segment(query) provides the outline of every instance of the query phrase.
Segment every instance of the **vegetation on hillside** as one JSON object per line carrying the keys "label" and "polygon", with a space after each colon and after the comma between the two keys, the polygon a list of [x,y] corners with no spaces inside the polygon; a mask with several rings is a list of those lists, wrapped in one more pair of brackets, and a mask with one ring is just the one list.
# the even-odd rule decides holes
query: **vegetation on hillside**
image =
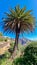
{"label": "vegetation on hillside", "polygon": [[[11,56],[11,54],[8,50],[4,55],[0,56],[0,65],[6,65],[6,63],[8,63],[8,65],[37,65],[37,42],[31,42],[29,43],[25,46],[21,47],[23,46],[19,44],[19,48],[20,46],[19,51],[17,51],[16,57],[15,57],[13,62],[11,61],[8,62],[10,63],[7,62],[10,56]],[[22,52],[20,56],[19,53],[19,52]],[[12,49],[12,44],[11,47],[10,49]],[[21,49],[21,50],[20,51],[20,49]]]}

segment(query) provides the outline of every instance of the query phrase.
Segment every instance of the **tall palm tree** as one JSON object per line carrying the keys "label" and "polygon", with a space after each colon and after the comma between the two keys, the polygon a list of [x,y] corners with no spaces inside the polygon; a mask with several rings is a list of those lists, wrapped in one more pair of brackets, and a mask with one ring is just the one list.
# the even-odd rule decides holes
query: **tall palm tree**
{"label": "tall palm tree", "polygon": [[32,10],[28,10],[27,12],[26,7],[22,8],[21,8],[18,6],[17,5],[14,9],[10,9],[10,13],[6,13],[6,17],[7,18],[3,19],[4,23],[4,30],[10,32],[8,31],[13,32],[16,34],[15,42],[13,50],[18,49],[18,44],[19,34],[24,32],[27,31],[25,32],[31,31],[32,32],[34,28],[34,24],[35,20],[34,16],[32,14]]}

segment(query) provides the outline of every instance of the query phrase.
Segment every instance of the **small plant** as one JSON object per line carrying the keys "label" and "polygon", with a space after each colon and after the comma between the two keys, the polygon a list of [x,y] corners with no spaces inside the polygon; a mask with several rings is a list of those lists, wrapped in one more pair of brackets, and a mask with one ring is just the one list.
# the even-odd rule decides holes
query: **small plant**
{"label": "small plant", "polygon": [[9,58],[11,55],[9,51],[5,52],[4,56],[6,57],[4,58]]}
{"label": "small plant", "polygon": [[0,32],[0,36],[3,36],[2,32]]}
{"label": "small plant", "polygon": [[12,53],[14,44],[12,41],[10,44],[9,52]]}
{"label": "small plant", "polygon": [[3,40],[5,41],[6,42],[7,42],[7,38]]}
{"label": "small plant", "polygon": [[0,65],[6,65],[7,60],[8,60],[11,55],[8,51],[6,52],[4,53],[6,54],[1,55],[0,58]]}
{"label": "small plant", "polygon": [[0,38],[0,42],[4,41],[3,40],[3,38]]}

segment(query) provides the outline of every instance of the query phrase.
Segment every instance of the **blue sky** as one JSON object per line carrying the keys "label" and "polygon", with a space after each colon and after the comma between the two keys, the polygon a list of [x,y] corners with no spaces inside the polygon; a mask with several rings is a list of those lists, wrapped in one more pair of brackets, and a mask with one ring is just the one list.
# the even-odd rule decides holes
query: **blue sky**
{"label": "blue sky", "polygon": [[[33,10],[33,14],[36,18],[37,21],[37,0],[0,0],[0,22],[2,22],[2,18],[5,17],[4,12],[9,12],[10,7],[11,8],[15,8],[14,7],[19,4],[21,8],[25,6],[27,7],[27,10],[31,10],[32,9]],[[36,27],[33,33],[30,33],[26,34],[28,33],[23,34],[23,37],[25,37],[32,40],[37,40],[37,29]],[[4,36],[8,36],[14,38],[16,36],[14,34],[10,33],[11,34],[5,33],[3,33]],[[1,27],[0,25],[0,32],[4,32],[3,31]],[[22,35],[19,36],[22,37]]]}

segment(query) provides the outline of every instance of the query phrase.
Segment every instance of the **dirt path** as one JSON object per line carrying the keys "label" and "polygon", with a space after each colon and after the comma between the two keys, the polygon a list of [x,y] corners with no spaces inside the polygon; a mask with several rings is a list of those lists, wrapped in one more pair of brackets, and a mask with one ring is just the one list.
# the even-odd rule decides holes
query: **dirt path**
{"label": "dirt path", "polygon": [[10,44],[7,42],[0,42],[3,44],[0,44],[0,55],[4,54],[10,47]]}

